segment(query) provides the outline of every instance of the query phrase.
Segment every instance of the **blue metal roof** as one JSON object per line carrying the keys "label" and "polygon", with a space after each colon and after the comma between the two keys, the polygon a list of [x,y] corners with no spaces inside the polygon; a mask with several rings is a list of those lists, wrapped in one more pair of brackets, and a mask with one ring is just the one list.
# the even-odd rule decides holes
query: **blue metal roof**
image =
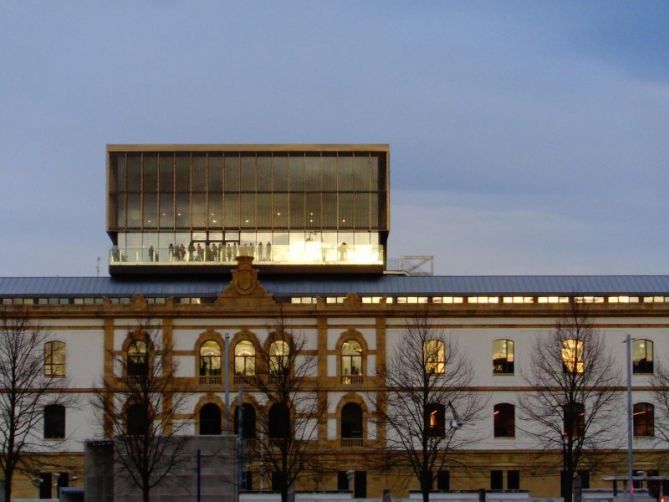
{"label": "blue metal roof", "polygon": [[[669,295],[669,275],[581,275],[547,276],[402,276],[394,275],[372,276],[320,276],[292,275],[260,277],[261,283],[270,293],[279,296],[342,296],[350,292],[354,292],[366,295],[487,295],[567,295],[576,294]],[[126,278],[96,277],[0,277],[0,297],[46,297],[50,296],[69,297],[101,296],[124,297],[140,294],[147,296],[214,296],[229,285],[230,275],[210,279],[195,277]]]}

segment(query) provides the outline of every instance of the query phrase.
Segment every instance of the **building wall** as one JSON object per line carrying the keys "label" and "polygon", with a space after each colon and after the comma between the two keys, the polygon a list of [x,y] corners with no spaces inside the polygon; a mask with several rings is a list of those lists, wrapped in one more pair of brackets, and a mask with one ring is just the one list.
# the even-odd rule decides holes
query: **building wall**
{"label": "building wall", "polygon": [[[540,447],[518,429],[518,410],[516,416],[516,438],[493,438],[492,407],[498,402],[518,403],[519,396],[528,389],[521,372],[528,370],[532,343],[550,332],[566,307],[562,305],[431,305],[428,311],[423,305],[363,304],[351,296],[342,304],[317,303],[310,305],[281,305],[282,322],[305,340],[306,357],[318,358],[313,376],[329,403],[316,447],[326,466],[325,472],[300,480],[300,488],[336,489],[337,471],[367,470],[368,495],[378,497],[386,487],[398,496],[418,486],[411,473],[375,457],[373,446],[379,428],[367,412],[365,446],[359,450],[340,448],[338,407],[355,396],[371,411],[382,383],[376,374],[402,346],[407,324],[418,316],[428,315],[434,328],[443,331],[471,361],[476,375],[470,386],[488,400],[480,423],[466,425],[461,432],[478,440],[452,455],[450,489],[474,489],[490,486],[490,470],[520,470],[521,489],[530,489],[537,497],[559,494],[559,472],[547,464],[550,457],[536,458]],[[148,318],[171,335],[180,384],[187,394],[181,416],[189,424],[184,433],[197,433],[196,407],[204,401],[225,402],[224,385],[201,385],[198,380],[197,342],[205,338],[249,333],[263,345],[276,321],[277,303],[250,299],[242,303],[223,299],[214,304],[192,305],[148,305],[139,297],[129,305],[69,305],[28,307],[27,312],[46,330],[49,338],[67,343],[67,375],[62,384],[78,401],[67,410],[66,439],[46,441],[47,471],[71,473],[71,484],[81,485],[83,441],[102,437],[101,421],[90,405],[94,389],[113,371],[108,354],[121,352],[129,331]],[[643,304],[606,304],[593,306],[593,322],[611,349],[622,375],[625,362],[624,335],[653,340],[655,364],[669,351],[669,308]],[[363,378],[360,384],[341,383],[339,343],[351,336],[363,342]],[[492,372],[492,341],[503,338],[515,341],[515,374],[495,376]],[[633,441],[638,450],[636,468],[664,468],[665,446],[651,439],[638,438]],[[612,452],[591,476],[591,486],[606,486],[599,477],[626,472],[622,441],[619,450]],[[651,401],[648,376],[633,376],[634,402]],[[29,479],[19,477],[16,481],[16,497],[34,497],[38,491]],[[621,421],[617,425],[620,437],[625,438],[624,403],[621,389]],[[259,464],[251,459],[249,468],[256,471],[253,489],[260,488]],[[237,397],[237,387],[230,378],[231,402]],[[261,397],[250,395],[261,406]],[[264,479],[264,487],[269,488],[269,479]]]}

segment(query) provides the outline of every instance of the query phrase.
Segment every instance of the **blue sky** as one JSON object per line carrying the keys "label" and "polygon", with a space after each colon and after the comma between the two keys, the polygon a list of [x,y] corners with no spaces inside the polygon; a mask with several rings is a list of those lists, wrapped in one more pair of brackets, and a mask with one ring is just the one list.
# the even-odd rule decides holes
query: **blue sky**
{"label": "blue sky", "polygon": [[419,2],[401,1],[279,2],[163,1],[60,2],[16,0],[0,3],[0,203],[3,244],[0,248],[0,275],[95,275],[96,257],[105,258],[109,240],[104,231],[104,151],[106,143],[389,143],[391,147],[391,256],[434,254],[437,274],[669,273],[667,221],[669,210],[669,5],[666,1],[518,2]]}

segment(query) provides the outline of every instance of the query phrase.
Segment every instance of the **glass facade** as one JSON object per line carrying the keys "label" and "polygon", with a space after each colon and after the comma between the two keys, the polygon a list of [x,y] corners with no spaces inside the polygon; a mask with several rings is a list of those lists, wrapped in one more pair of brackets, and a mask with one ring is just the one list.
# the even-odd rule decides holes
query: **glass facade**
{"label": "glass facade", "polygon": [[181,264],[210,262],[233,263],[240,254],[254,256],[257,263],[276,264],[363,264],[384,265],[384,246],[388,231],[388,148],[381,145],[365,148],[345,145],[341,149],[308,147],[291,150],[254,147],[254,151],[237,151],[225,146],[190,151],[185,147],[172,151],[158,147],[108,147],[108,231],[113,242],[110,258],[112,264],[154,263]]}

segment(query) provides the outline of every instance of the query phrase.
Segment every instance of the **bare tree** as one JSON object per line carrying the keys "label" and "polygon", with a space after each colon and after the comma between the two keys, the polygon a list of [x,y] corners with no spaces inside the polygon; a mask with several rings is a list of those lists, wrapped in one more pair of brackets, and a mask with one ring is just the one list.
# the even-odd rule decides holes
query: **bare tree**
{"label": "bare tree", "polygon": [[318,427],[327,408],[327,402],[319,391],[316,378],[316,358],[303,353],[305,346],[304,338],[288,331],[281,316],[273,327],[268,342],[259,352],[256,357],[258,367],[255,379],[251,380],[252,389],[264,403],[264,409],[258,415],[257,422],[258,436],[258,452],[265,469],[269,468],[279,485],[282,501],[285,502],[298,476],[308,471],[318,471],[316,456],[312,454],[318,435]]}
{"label": "bare tree", "polygon": [[615,365],[611,349],[607,347],[601,334],[594,328],[585,305],[572,303],[550,333],[535,341],[529,366],[521,374],[531,390],[520,398],[520,407],[525,425],[521,429],[540,443],[544,451],[560,451],[562,459],[562,477],[561,490],[566,502],[571,502],[573,479],[582,465],[594,466],[595,459],[600,458],[605,448],[614,446],[616,441],[615,418],[622,413],[618,401],[619,396],[620,372]]}
{"label": "bare tree", "polygon": [[[64,353],[55,354],[48,352],[46,344],[49,340],[49,334],[42,330],[24,309],[13,310],[3,309],[0,314],[0,468],[5,482],[4,491],[4,500],[11,501],[12,481],[15,473],[23,472],[33,476],[39,465],[31,454],[48,449],[48,445],[43,442],[39,432],[47,405],[66,406],[72,401],[59,392],[59,387],[64,387]],[[64,412],[60,417],[58,426],[64,436]]]}
{"label": "bare tree", "polygon": [[654,413],[654,434],[657,439],[664,442],[669,443],[669,367],[662,364],[657,364],[654,374],[651,381],[653,395],[656,406],[660,408],[659,413]]}
{"label": "bare tree", "polygon": [[473,435],[466,436],[456,432],[465,424],[471,424],[485,405],[481,395],[470,390],[474,377],[474,373],[470,361],[458,351],[457,345],[442,330],[434,328],[426,315],[407,322],[404,334],[390,358],[383,376],[387,388],[376,404],[375,414],[379,423],[379,428],[386,427],[386,443],[391,453],[397,452],[410,468],[419,482],[424,502],[428,502],[431,489],[439,471],[448,464],[450,451],[476,440]]}
{"label": "bare tree", "polygon": [[187,437],[180,434],[186,423],[174,420],[182,406],[184,395],[175,391],[175,375],[177,367],[172,355],[173,351],[171,344],[162,337],[158,326],[148,320],[138,322],[137,328],[129,332],[129,342],[124,353],[111,353],[116,374],[104,376],[101,388],[94,397],[93,404],[100,414],[100,419],[106,436],[114,441],[114,458],[119,470],[118,474],[129,481],[141,491],[144,502],[149,502],[152,489],[171,474],[176,472],[187,459],[185,452]]}

